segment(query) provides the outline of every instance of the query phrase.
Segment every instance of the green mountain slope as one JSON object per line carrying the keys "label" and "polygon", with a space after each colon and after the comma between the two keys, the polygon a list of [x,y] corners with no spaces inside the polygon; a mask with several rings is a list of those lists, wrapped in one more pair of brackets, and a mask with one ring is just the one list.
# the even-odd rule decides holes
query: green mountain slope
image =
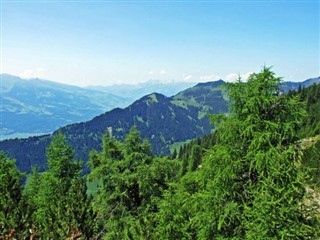
{"label": "green mountain slope", "polygon": [[[313,176],[309,179],[319,186],[320,172],[320,158],[319,160],[320,152],[320,84],[313,81],[313,84],[308,87],[298,88],[299,84],[295,83],[299,90],[289,92],[286,96],[290,97],[295,96],[299,96],[300,100],[306,103],[306,107],[307,115],[304,120],[302,126],[296,130],[300,140],[296,143],[301,146],[304,152],[303,163],[306,166],[310,167],[311,172],[309,174]],[[181,160],[183,169],[181,169],[181,173],[185,174],[189,165],[194,160],[192,151],[198,145],[201,149],[201,154],[202,154],[215,144],[216,139],[215,132],[202,137],[195,139],[187,143],[183,144],[172,154],[172,158],[177,158]]]}
{"label": "green mountain slope", "polygon": [[[101,135],[106,132],[108,126],[112,128],[114,138],[121,140],[127,134],[132,126],[136,125],[143,138],[148,138],[156,155],[169,154],[169,149],[174,143],[181,142],[199,137],[209,133],[212,128],[209,123],[208,117],[208,113],[217,113],[226,112],[228,101],[221,86],[225,83],[221,80],[215,82],[201,83],[178,94],[169,98],[157,93],[150,94],[138,100],[125,109],[117,108],[98,116],[87,122],[81,122],[58,129],[67,136],[68,141],[75,150],[77,158],[87,161],[89,152],[93,149],[101,150]],[[17,159],[17,164],[20,170],[25,171],[30,171],[32,165],[36,165],[43,169],[46,168],[45,148],[52,139],[52,135],[42,135],[44,136],[32,137],[25,139],[20,139],[8,140],[0,142],[0,149],[5,151],[11,157]],[[296,89],[300,86],[307,86],[310,81],[306,82],[290,84]],[[318,77],[315,81],[319,81]]]}
{"label": "green mountain slope", "polygon": [[[155,91],[167,96],[171,96],[184,89],[193,85],[193,83],[187,82],[179,82],[163,83],[155,80],[136,85],[116,85],[108,87],[96,87],[95,90],[87,88],[83,88],[37,79],[26,80],[13,76],[5,74],[1,74],[1,113],[1,126],[0,133],[1,139],[18,138],[45,134],[43,133],[51,133],[60,127],[77,122],[87,121],[100,114],[116,107],[126,107],[135,100],[150,93]],[[205,106],[209,106],[209,109],[203,107],[199,114],[200,118],[204,117],[210,108],[209,100],[210,96],[205,96],[204,90],[211,94],[211,89],[205,83],[201,85],[202,96],[206,99],[197,98],[196,89],[176,95],[173,100],[175,105],[183,107],[183,103],[192,106],[199,107],[198,102],[206,102]],[[302,88],[320,80],[318,77],[300,83],[294,82],[287,82],[282,86],[285,92],[296,89],[301,85]],[[220,99],[212,99],[214,103]],[[220,107],[216,103],[215,108]]]}
{"label": "green mountain slope", "polygon": [[[112,127],[113,135],[116,139],[122,139],[129,131],[132,126],[136,125],[143,138],[147,138],[151,143],[154,153],[160,155],[169,153],[169,148],[173,143],[184,141],[208,134],[211,130],[207,113],[227,112],[227,103],[220,88],[224,81],[203,84],[199,84],[194,87],[181,92],[175,96],[169,98],[157,93],[150,94],[138,100],[128,107],[124,109],[117,108],[103,114],[94,118],[90,121],[69,125],[58,130],[66,135],[69,143],[75,150],[77,158],[86,161],[90,150],[95,149],[100,150],[101,140],[102,133],[105,133],[108,127]],[[52,138],[52,135],[41,136],[24,139],[6,140],[1,142],[0,149],[4,150],[10,157],[17,159],[17,165],[21,171],[30,171],[32,165],[37,165],[45,169],[45,151],[46,147]]]}

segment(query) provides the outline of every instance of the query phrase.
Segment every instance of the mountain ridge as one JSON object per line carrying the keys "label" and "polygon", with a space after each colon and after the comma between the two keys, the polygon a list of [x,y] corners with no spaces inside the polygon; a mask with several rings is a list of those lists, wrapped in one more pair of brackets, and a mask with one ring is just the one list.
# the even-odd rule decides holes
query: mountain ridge
{"label": "mountain ridge", "polygon": [[[94,149],[101,150],[101,138],[109,126],[113,128],[113,136],[117,139],[122,140],[129,131],[133,125],[136,125],[142,136],[150,141],[155,154],[160,155],[169,153],[169,148],[173,143],[187,140],[205,135],[211,131],[208,116],[199,116],[203,108],[207,108],[212,113],[227,112],[227,102],[223,99],[221,91],[215,88],[216,92],[210,94],[217,97],[216,105],[223,105],[216,111],[204,102],[195,105],[186,103],[184,107],[176,103],[175,96],[171,97],[167,97],[158,93],[152,93],[139,99],[126,108],[117,108],[97,116],[89,121],[72,124],[61,128],[58,131],[66,135],[68,142],[75,150],[77,159],[87,160],[90,150]],[[36,163],[43,169],[45,169],[45,150],[53,136],[52,134],[43,136],[33,137],[25,139],[5,140],[1,142],[0,148],[6,152],[11,157],[17,159],[17,166],[22,170],[28,172],[31,168],[32,162]],[[202,92],[198,86],[195,92],[190,88],[177,94],[180,102],[186,102],[192,91],[195,95],[197,100],[201,98]],[[183,95],[188,92],[190,94]],[[204,94],[209,94],[205,91]]]}
{"label": "mountain ridge", "polygon": [[45,133],[50,133],[62,126],[79,121],[84,121],[89,120],[93,117],[101,113],[112,109],[117,106],[126,106],[127,102],[126,98],[93,90],[85,89],[76,86],[68,85],[40,79],[33,79],[25,80],[18,77],[6,74],[1,74],[2,86],[2,90],[1,99],[2,105],[1,109],[2,119],[1,137],[8,138],[15,135],[20,136],[24,134],[31,135],[35,135]]}
{"label": "mountain ridge", "polygon": [[[75,151],[77,159],[87,161],[89,152],[93,149],[101,150],[101,137],[106,131],[108,127],[112,127],[113,136],[118,140],[122,140],[129,131],[132,126],[136,125],[142,136],[150,141],[155,154],[160,155],[169,153],[169,147],[176,142],[181,142],[208,134],[212,128],[209,123],[208,113],[223,113],[227,112],[228,106],[228,99],[222,86],[225,82],[221,80],[214,82],[200,83],[193,87],[180,92],[172,97],[167,97],[161,94],[153,93],[147,95],[134,102],[126,108],[116,108],[92,118],[90,121],[70,124],[53,133],[61,132],[66,135],[68,141]],[[11,157],[17,159],[17,164],[20,170],[29,172],[32,165],[37,165],[44,170],[46,166],[45,149],[51,140],[53,135],[47,135],[22,139],[7,140],[0,142],[0,149],[4,151]],[[300,86],[305,86],[304,83],[297,83],[296,87]],[[311,83],[312,81],[307,82],[307,84]]]}
{"label": "mountain ridge", "polygon": [[109,86],[87,86],[87,88],[92,89],[98,89],[105,92],[109,93],[113,93],[119,95],[127,94],[130,98],[136,100],[140,98],[153,92],[157,92],[162,94],[168,97],[175,95],[179,92],[191,87],[196,86],[197,82],[174,81],[168,82],[163,82],[159,80],[149,80],[149,81],[136,84],[116,84]]}

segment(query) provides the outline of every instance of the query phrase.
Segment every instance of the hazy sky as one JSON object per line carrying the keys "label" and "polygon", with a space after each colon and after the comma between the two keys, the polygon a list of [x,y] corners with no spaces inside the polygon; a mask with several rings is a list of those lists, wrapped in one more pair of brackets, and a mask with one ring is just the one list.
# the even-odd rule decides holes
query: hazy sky
{"label": "hazy sky", "polygon": [[320,75],[319,1],[166,1],[27,1],[1,0],[1,72],[20,76],[25,78],[36,77],[76,85],[108,85],[118,83],[131,83],[157,79],[165,81],[206,81],[219,79],[232,80],[239,74],[245,76],[251,72],[260,70],[263,65],[272,66],[275,73],[287,80],[299,81]]}

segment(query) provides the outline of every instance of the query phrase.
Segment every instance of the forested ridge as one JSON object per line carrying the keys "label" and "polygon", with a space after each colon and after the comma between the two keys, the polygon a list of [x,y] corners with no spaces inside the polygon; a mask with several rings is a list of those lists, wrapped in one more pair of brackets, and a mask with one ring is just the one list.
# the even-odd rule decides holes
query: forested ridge
{"label": "forested ridge", "polygon": [[[133,125],[137,126],[141,134],[141,137],[148,139],[155,155],[168,155],[170,151],[184,142],[210,133],[213,127],[209,123],[208,113],[227,113],[229,100],[224,87],[225,82],[221,80],[211,82],[200,83],[195,86],[182,91],[171,97],[167,97],[157,93],[147,95],[137,100],[127,107],[123,109],[117,108],[96,117],[89,121],[72,124],[61,128],[51,134],[39,136],[35,136],[23,139],[13,139],[5,140],[0,142],[0,150],[2,150],[11,158],[16,159],[16,164],[19,170],[25,172],[30,173],[33,166],[37,166],[42,171],[47,169],[47,161],[45,153],[47,147],[54,136],[60,132],[66,136],[67,142],[75,150],[75,159],[84,161],[85,173],[88,172],[87,164],[89,152],[94,149],[99,151],[101,150],[102,136],[108,127],[112,127],[113,137],[122,142]],[[320,77],[306,80],[302,82],[283,82],[280,87],[282,92],[286,93],[290,90],[307,87],[315,83],[320,83]]]}
{"label": "forested ridge", "polygon": [[68,144],[75,150],[75,158],[87,162],[89,153],[92,149],[101,150],[102,136],[106,131],[108,127],[112,127],[113,136],[118,140],[123,140],[133,125],[136,125],[140,132],[142,137],[148,139],[152,147],[153,152],[158,155],[170,154],[169,147],[176,142],[183,142],[187,140],[202,136],[210,132],[211,128],[207,114],[214,113],[227,112],[228,106],[226,101],[220,88],[224,81],[218,81],[205,84],[201,84],[181,92],[173,97],[167,97],[156,93],[150,94],[136,101],[126,108],[123,109],[117,108],[98,116],[87,122],[78,123],[66,126],[49,135],[31,137],[26,139],[11,139],[0,142],[0,149],[7,153],[9,157],[16,159],[19,170],[25,172],[30,172],[33,166],[38,166],[42,171],[47,169],[45,151],[54,136],[60,132],[66,136]]}
{"label": "forested ridge", "polygon": [[[154,155],[150,143],[142,139],[136,127],[132,128],[122,142],[107,134],[103,135],[101,150],[91,151],[89,159],[90,173],[84,177],[81,173],[83,164],[75,160],[74,151],[68,144],[65,136],[60,133],[55,136],[46,150],[48,170],[41,172],[34,168],[31,174],[25,176],[16,168],[14,160],[9,159],[4,153],[0,153],[0,239],[215,239],[318,239],[320,234],[319,182],[320,84],[284,94],[279,89],[281,81],[270,69],[265,67],[262,71],[251,75],[246,83],[240,81],[226,84],[225,88],[230,98],[230,109],[228,114],[211,115],[211,121],[215,128],[213,133],[201,139],[197,139],[173,152],[170,157],[159,157]],[[26,184],[22,183],[26,176]]]}

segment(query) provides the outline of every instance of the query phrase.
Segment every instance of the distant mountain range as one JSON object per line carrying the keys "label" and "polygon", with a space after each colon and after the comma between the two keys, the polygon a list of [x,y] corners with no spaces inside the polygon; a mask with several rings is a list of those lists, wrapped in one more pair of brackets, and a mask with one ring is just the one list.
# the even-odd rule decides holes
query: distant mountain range
{"label": "distant mountain range", "polygon": [[1,100],[2,104],[1,110],[1,125],[0,134],[2,139],[17,138],[46,134],[51,133],[61,127],[73,123],[87,121],[98,115],[117,107],[125,107],[141,97],[150,93],[155,92],[170,96],[191,86],[195,85],[195,83],[172,83],[164,84],[158,81],[151,81],[136,85],[116,85],[108,87],[96,87],[84,88],[38,79],[31,79],[27,80],[14,76],[6,74],[1,74],[2,88]]}
{"label": "distant mountain range", "polygon": [[[154,80],[134,85],[92,86],[85,88],[62,84],[50,81],[38,79],[31,79],[27,80],[6,74],[2,74],[2,93],[0,98],[2,105],[1,110],[1,126],[0,133],[1,139],[19,138],[44,134],[51,133],[61,127],[73,123],[87,121],[98,115],[117,107],[125,107],[142,97],[151,93],[156,92],[164,95],[170,97],[187,88],[196,85],[196,83],[188,82],[174,82],[164,83],[160,81]],[[300,84],[304,87],[318,81],[319,83],[319,78],[314,78],[301,83],[291,82],[287,82],[284,86],[285,91],[298,88]]]}
{"label": "distant mountain range", "polygon": [[[124,109],[116,108],[98,116],[89,121],[72,124],[63,127],[58,130],[66,135],[71,146],[75,149],[76,157],[85,161],[88,159],[89,152],[93,149],[100,150],[101,144],[101,137],[108,127],[112,127],[114,137],[121,140],[129,131],[132,126],[136,125],[141,132],[142,137],[149,140],[153,148],[154,153],[159,155],[164,154],[168,154],[171,146],[176,143],[202,136],[210,132],[212,128],[209,123],[208,117],[208,113],[222,113],[227,112],[228,104],[227,98],[222,87],[225,82],[221,80],[213,82],[200,83],[193,87],[185,90],[171,97],[167,97],[161,94],[155,93],[149,94],[143,97]],[[17,159],[17,165],[21,171],[30,171],[32,165],[37,165],[42,169],[46,168],[45,150],[51,139],[54,134],[32,137],[25,139],[17,139],[7,140],[0,142],[0,149],[4,151],[11,157]],[[20,97],[22,106],[26,105],[29,106],[42,106],[35,97],[40,95],[39,99],[46,99],[44,90],[39,94],[37,86],[29,93],[14,95],[14,91],[9,87],[5,87],[3,92],[9,92],[16,98]],[[285,91],[306,87],[314,83],[320,83],[320,78],[313,78],[300,83],[292,82],[285,82],[281,88]],[[73,111],[71,102],[77,100],[77,95],[69,93],[65,97],[64,92],[58,91],[59,100],[66,99],[68,106],[63,105],[63,101],[54,108],[57,112],[60,106],[67,111]],[[84,98],[83,101],[90,100],[82,96],[80,91],[93,91],[93,96],[98,97],[96,94],[101,93],[94,90],[85,90],[77,88],[80,96]],[[20,124],[31,124],[32,119],[27,123],[20,119]],[[8,94],[3,96],[3,102],[8,101]],[[61,113],[52,113],[52,119]],[[48,83],[40,80],[33,80],[44,84]],[[3,118],[7,117],[3,113],[7,109],[2,110]],[[22,85],[21,89],[30,89]],[[15,121],[14,114],[11,121]],[[28,100],[22,101],[23,97]],[[14,101],[9,102],[13,105]],[[47,105],[51,102],[45,102]]]}
{"label": "distant mountain range", "polygon": [[20,137],[48,133],[52,132],[60,127],[76,122],[87,121],[99,114],[117,107],[124,107],[129,105],[129,99],[99,91],[88,89],[37,79],[24,80],[18,77],[2,74],[1,77],[2,82],[1,107],[1,137],[5,138]]}
{"label": "distant mountain range", "polygon": [[168,97],[175,95],[181,91],[182,91],[197,84],[197,82],[168,82],[166,83],[159,80],[149,80],[149,81],[137,84],[118,84],[110,86],[88,86],[87,88],[95,90],[103,91],[107,93],[111,93],[120,96],[125,96],[133,100],[136,100],[151,93],[156,92],[164,95]]}
{"label": "distant mountain range", "polygon": [[[170,146],[177,142],[181,142],[201,136],[210,132],[211,128],[208,118],[208,113],[227,112],[227,101],[220,87],[225,82],[221,81],[208,83],[201,83],[192,88],[183,91],[172,97],[167,97],[157,93],[153,93],[143,97],[124,109],[117,108],[98,116],[87,122],[80,123],[69,125],[58,130],[66,135],[69,143],[75,150],[76,155],[78,159],[87,160],[89,152],[93,149],[100,149],[101,145],[101,138],[108,127],[112,127],[113,131],[113,136],[118,139],[123,139],[133,125],[136,125],[141,132],[142,137],[149,140],[153,148],[154,154],[168,154]],[[17,165],[21,171],[30,171],[32,165],[37,165],[44,169],[46,165],[45,152],[46,147],[52,138],[52,134],[24,139],[15,139],[2,141],[0,145],[0,149],[5,151],[9,156],[17,159]]]}
{"label": "distant mountain range", "polygon": [[311,78],[301,82],[295,82],[287,81],[283,83],[282,87],[281,87],[284,92],[288,92],[290,90],[298,90],[299,87],[304,88],[305,88],[313,84],[319,84],[320,82],[320,77],[315,77],[317,78]]}

